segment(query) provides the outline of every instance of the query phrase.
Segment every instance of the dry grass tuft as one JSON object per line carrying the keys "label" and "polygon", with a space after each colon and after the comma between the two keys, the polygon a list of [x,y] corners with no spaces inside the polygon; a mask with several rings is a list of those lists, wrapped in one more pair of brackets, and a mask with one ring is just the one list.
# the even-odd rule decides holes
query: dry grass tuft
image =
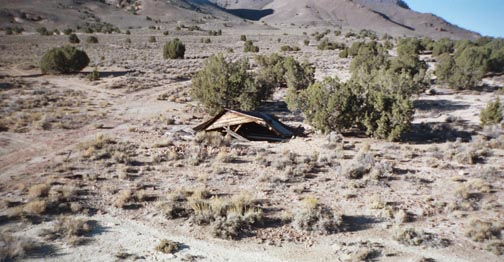
{"label": "dry grass tuft", "polygon": [[28,196],[33,199],[36,198],[43,197],[47,197],[51,187],[49,184],[39,184],[31,186],[28,192]]}
{"label": "dry grass tuft", "polygon": [[33,240],[26,238],[17,237],[4,233],[0,233],[0,261],[14,261],[26,257],[32,253],[39,251],[43,246],[39,243],[38,243]]}
{"label": "dry grass tuft", "polygon": [[470,238],[474,241],[479,242],[483,242],[487,240],[499,239],[500,235],[500,231],[503,229],[499,227],[490,222],[478,220],[473,220],[469,225],[469,227],[465,235]]}
{"label": "dry grass tuft", "polygon": [[93,225],[90,220],[67,217],[62,217],[57,220],[52,228],[43,230],[40,234],[45,240],[52,241],[60,239],[60,240],[64,240],[69,244],[73,246],[79,245],[85,242],[87,239],[82,236],[89,234],[93,229]]}
{"label": "dry grass tuft", "polygon": [[394,233],[394,239],[400,243],[407,246],[424,246],[437,248],[438,247],[445,247],[450,245],[450,241],[446,239],[442,239],[433,234],[425,232],[419,232],[412,228],[408,228],[404,229],[400,228],[397,228]]}
{"label": "dry grass tuft", "polygon": [[230,143],[230,139],[223,136],[221,133],[217,132],[199,132],[194,139],[194,143],[204,146],[209,146],[219,148],[219,147],[228,146]]}
{"label": "dry grass tuft", "polygon": [[177,242],[165,239],[164,239],[157,245],[155,249],[160,252],[171,254],[175,253],[179,251],[181,247],[181,244]]}
{"label": "dry grass tuft", "polygon": [[488,251],[493,253],[494,254],[499,256],[504,255],[504,241],[500,240],[502,241],[494,241],[488,244],[487,245],[485,249]]}
{"label": "dry grass tuft", "polygon": [[312,197],[308,197],[304,199],[304,204],[302,208],[298,211],[294,217],[294,226],[300,230],[311,231],[317,231],[324,234],[328,234],[340,232],[344,230],[343,223],[343,217],[335,212],[330,208],[322,205],[318,203],[318,200]]}
{"label": "dry grass tuft", "polygon": [[48,202],[45,200],[32,200],[25,205],[23,211],[31,215],[40,215],[47,211],[48,206]]}
{"label": "dry grass tuft", "polygon": [[128,189],[124,189],[126,190],[122,190],[118,193],[116,198],[114,202],[114,206],[119,208],[123,208],[129,203],[132,198],[133,195],[132,190]]}

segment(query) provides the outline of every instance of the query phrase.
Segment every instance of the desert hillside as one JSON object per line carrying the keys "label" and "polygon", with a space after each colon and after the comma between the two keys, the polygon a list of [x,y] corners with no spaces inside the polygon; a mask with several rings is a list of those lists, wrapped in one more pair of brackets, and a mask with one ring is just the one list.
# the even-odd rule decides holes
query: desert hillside
{"label": "desert hillside", "polygon": [[68,0],[46,1],[39,0],[19,1],[1,0],[0,5],[0,11],[3,15],[0,19],[0,26],[22,26],[33,29],[42,26],[51,27],[76,26],[88,23],[107,22],[122,29],[130,27],[145,27],[173,23],[195,23],[226,24],[226,26],[252,26],[256,23],[264,28],[300,28],[307,29],[315,27],[324,27],[358,31],[365,29],[372,30],[381,34],[387,33],[394,36],[425,36],[436,39],[445,37],[456,39],[474,39],[480,36],[476,33],[463,29],[449,23],[442,19],[431,14],[422,14],[408,8],[406,4],[401,1],[349,0],[304,0],[300,1],[274,0],[229,1],[225,0],[181,0],[165,1],[149,0],[127,1],[100,1],[88,0],[78,1]]}

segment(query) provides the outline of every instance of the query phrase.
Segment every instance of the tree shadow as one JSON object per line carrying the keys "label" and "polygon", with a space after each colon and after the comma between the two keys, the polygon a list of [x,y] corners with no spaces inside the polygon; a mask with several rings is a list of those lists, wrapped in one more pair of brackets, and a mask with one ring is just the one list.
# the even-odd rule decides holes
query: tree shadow
{"label": "tree shadow", "polygon": [[458,103],[453,101],[442,99],[443,100],[438,100],[418,99],[420,100],[416,100],[413,102],[415,109],[416,109],[424,111],[433,111],[442,112],[460,110],[466,109],[470,107],[470,105],[465,103]]}
{"label": "tree shadow", "polygon": [[461,130],[454,127],[451,124],[439,122],[433,123],[426,123],[412,124],[410,130],[402,136],[402,141],[407,143],[414,144],[423,144],[436,143],[453,142],[459,139],[463,142],[468,142],[472,140],[472,135],[476,134],[475,130],[471,130],[471,128],[464,128],[464,130]]}
{"label": "tree shadow", "polygon": [[[123,76],[127,74],[135,72],[135,70],[127,70],[123,71],[99,71],[99,77],[101,78],[114,77],[118,77]],[[87,74],[92,73],[90,72],[86,72]]]}
{"label": "tree shadow", "polygon": [[[58,253],[58,250],[54,245],[50,244],[35,244],[27,249],[26,251],[25,258],[38,259],[42,259],[49,256],[54,257],[60,256],[62,254]],[[9,261],[11,260],[6,260]],[[18,260],[13,260],[16,261]]]}
{"label": "tree shadow", "polygon": [[343,216],[343,222],[346,230],[344,231],[349,232],[353,232],[365,230],[371,228],[372,225],[378,223],[382,222],[383,221],[376,218],[367,216],[345,216],[347,215]]}
{"label": "tree shadow", "polygon": [[259,110],[266,113],[273,115],[279,118],[283,121],[302,122],[304,121],[304,118],[301,113],[296,112],[292,112],[289,110],[285,101],[265,101],[261,106]]}

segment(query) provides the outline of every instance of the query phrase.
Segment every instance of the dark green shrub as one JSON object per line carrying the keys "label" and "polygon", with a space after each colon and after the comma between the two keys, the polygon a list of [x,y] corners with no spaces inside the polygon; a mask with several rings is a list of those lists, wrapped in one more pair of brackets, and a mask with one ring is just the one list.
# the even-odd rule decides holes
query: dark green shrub
{"label": "dark green shrub", "polygon": [[455,63],[453,58],[452,55],[448,54],[449,53],[445,53],[438,56],[437,61],[435,72],[438,82],[445,82],[445,83],[449,82],[450,78],[453,74],[454,66]]}
{"label": "dark green shrub", "polygon": [[346,38],[355,37],[357,36],[355,33],[350,31],[351,32],[347,32],[345,35]]}
{"label": "dark green shrub", "polygon": [[69,28],[65,29],[64,28],[63,32],[65,35],[69,35],[73,33],[73,29]]}
{"label": "dark green shrub", "polygon": [[379,139],[387,139],[391,141],[395,141],[399,139],[403,133],[409,129],[414,114],[413,104],[409,99],[400,93],[394,94],[387,93],[383,91],[377,91],[371,90],[367,98],[365,114],[363,123],[366,128],[366,134]]}
{"label": "dark green shrub", "polygon": [[342,49],[344,50],[340,51],[339,56],[341,58],[347,58],[348,56],[348,49],[346,48],[347,49]]}
{"label": "dark green shrub", "polygon": [[359,32],[359,36],[362,38],[368,38],[372,40],[376,40],[378,38],[376,33],[373,31],[365,29],[363,29]]}
{"label": "dark green shrub", "polygon": [[499,124],[503,119],[503,107],[501,103],[500,102],[500,98],[499,100],[498,96],[494,102],[490,101],[487,105],[485,109],[483,109],[480,113],[480,118],[481,126],[485,126]]}
{"label": "dark green shrub", "polygon": [[35,30],[39,33],[39,34],[43,36],[48,36],[52,34],[47,30],[48,29],[44,27],[40,27]]}
{"label": "dark green shrub", "polygon": [[86,42],[91,44],[95,44],[99,42],[97,38],[98,37],[93,36],[89,36],[88,38],[87,36]]}
{"label": "dark green shrub", "polygon": [[445,53],[452,53],[454,50],[454,41],[450,39],[446,38],[443,38],[433,43],[432,51],[434,56],[438,56]]}
{"label": "dark green shrub", "polygon": [[156,41],[156,40],[155,36],[150,36],[148,42],[151,43],[155,43]]}
{"label": "dark green shrub", "polygon": [[255,60],[259,66],[258,77],[271,84],[276,87],[287,87],[295,90],[304,89],[314,82],[314,73],[315,69],[308,62],[300,63],[292,57],[284,57],[277,54],[273,54],[269,56],[256,55]]}
{"label": "dark green shrub", "polygon": [[73,44],[77,44],[80,43],[80,39],[78,38],[76,34],[70,34],[69,37],[69,42]]}
{"label": "dark green shrub", "polygon": [[163,55],[164,59],[183,59],[185,54],[185,45],[177,38],[173,40],[165,44],[165,45],[163,49]]}
{"label": "dark green shrub", "polygon": [[218,29],[220,30],[216,31],[211,30],[208,32],[209,36],[218,36],[222,35],[222,30]]}
{"label": "dark green shrub", "polygon": [[418,55],[422,49],[421,41],[416,38],[404,38],[400,39],[397,45],[397,50],[398,56],[403,56]]}
{"label": "dark green shrub", "polygon": [[451,87],[459,89],[466,89],[471,88],[477,85],[481,80],[485,74],[488,70],[488,63],[490,54],[488,49],[480,47],[469,47],[460,52],[458,56],[454,59],[454,68],[453,73],[449,80],[449,83]]}
{"label": "dark green shrub", "polygon": [[125,43],[129,44],[132,43],[131,39],[129,38],[128,37],[125,41]]}
{"label": "dark green shrub", "polygon": [[286,52],[296,52],[302,50],[299,47],[295,46],[283,45],[285,46],[281,46],[281,51]]}
{"label": "dark green shrub", "polygon": [[341,35],[341,31],[339,30],[335,30],[334,33],[335,36],[340,36]]}
{"label": "dark green shrub", "polygon": [[421,41],[421,47],[422,51],[431,51],[433,50],[434,40],[430,39],[432,38],[424,37]]}
{"label": "dark green shrub", "polygon": [[240,40],[245,42],[246,40],[247,42],[247,38],[246,35],[241,35],[240,38]]}
{"label": "dark green shrub", "polygon": [[406,73],[410,78],[414,78],[416,76],[423,78],[425,77],[428,67],[426,63],[420,60],[418,56],[422,50],[421,41],[415,38],[406,38],[400,40],[398,44],[397,50],[398,56],[390,61],[390,69],[399,74],[402,73],[402,74]]}
{"label": "dark green shrub", "polygon": [[211,39],[209,38],[201,38],[200,41],[202,43],[208,44],[211,43]]}
{"label": "dark green shrub", "polygon": [[125,33],[126,35],[130,35],[131,34],[130,30],[126,30]]}
{"label": "dark green shrub", "polygon": [[198,26],[196,25],[191,26],[188,30],[191,31],[201,31],[201,28]]}
{"label": "dark green shrub", "polygon": [[358,114],[362,103],[358,100],[361,99],[353,93],[349,85],[344,83],[340,83],[338,79],[329,78],[319,83],[315,83],[311,85],[306,89],[299,92],[297,96],[291,97],[287,100],[290,110],[297,109],[302,111],[305,115],[306,119],[314,128],[327,132],[334,130],[343,130],[350,127],[354,124],[354,120],[358,118]]}
{"label": "dark green shrub", "polygon": [[343,131],[352,128],[360,129],[370,136],[381,139],[398,140],[410,127],[414,112],[410,97],[414,94],[421,92],[429,78],[425,75],[426,67],[418,59],[414,48],[408,47],[401,51],[397,58],[390,59],[386,50],[381,44],[374,42],[354,44],[350,49],[343,49],[342,53],[352,49],[356,53],[350,67],[352,75],[348,82],[342,83],[335,79],[328,79],[320,83],[315,83],[306,88],[288,90],[286,101],[289,109],[297,109],[302,111],[306,117],[307,121],[317,129],[327,132],[334,130]]}
{"label": "dark green shrub", "polygon": [[243,59],[236,62],[227,62],[222,54],[210,56],[204,63],[204,68],[193,77],[191,93],[193,97],[201,102],[211,113],[215,113],[223,108],[251,110],[257,107],[262,101],[270,96],[272,91],[271,85],[258,78],[254,78],[253,74],[248,72],[248,59]]}
{"label": "dark green shrub", "polygon": [[308,46],[310,44],[310,40],[309,39],[305,39],[303,43],[304,43],[305,46]]}
{"label": "dark green shrub", "polygon": [[383,44],[385,49],[389,50],[393,49],[394,46],[392,42],[388,40],[386,40]]}
{"label": "dark green shrub", "polygon": [[246,42],[245,40],[244,48],[244,52],[250,52],[255,53],[259,52],[259,47],[254,45],[252,41],[251,40],[247,40]]}
{"label": "dark green shrub", "polygon": [[[19,27],[15,26],[17,27],[11,28],[11,29],[14,34],[19,35],[17,34],[22,34],[23,31],[24,33],[24,29],[23,27]],[[6,28],[6,33],[7,35],[7,31],[9,28],[10,27]]]}
{"label": "dark green shrub", "polygon": [[86,53],[71,46],[65,46],[61,47],[54,48],[45,53],[42,58],[40,62],[40,67],[43,74],[63,74],[72,73],[80,71],[88,65],[90,61]]}
{"label": "dark green shrub", "polygon": [[13,33],[13,29],[10,27],[6,27],[5,30],[5,34],[8,35],[12,35]]}
{"label": "dark green shrub", "polygon": [[163,34],[164,35],[166,36],[169,35],[169,31],[164,31]]}
{"label": "dark green shrub", "polygon": [[341,50],[346,48],[346,45],[343,43],[331,42],[326,38],[321,42],[320,42],[317,48],[320,50],[335,50],[337,49]]}
{"label": "dark green shrub", "polygon": [[96,67],[92,72],[88,74],[88,80],[91,81],[96,81],[100,79],[100,74]]}

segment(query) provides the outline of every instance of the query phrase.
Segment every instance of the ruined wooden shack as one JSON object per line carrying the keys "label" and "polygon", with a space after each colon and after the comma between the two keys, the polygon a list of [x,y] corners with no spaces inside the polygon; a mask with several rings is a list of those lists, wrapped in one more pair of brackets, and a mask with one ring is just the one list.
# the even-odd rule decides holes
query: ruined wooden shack
{"label": "ruined wooden shack", "polygon": [[271,115],[261,112],[224,109],[211,119],[193,128],[197,132],[206,132],[217,131],[243,141],[282,141],[290,138],[294,136],[294,133],[291,128],[285,125]]}

